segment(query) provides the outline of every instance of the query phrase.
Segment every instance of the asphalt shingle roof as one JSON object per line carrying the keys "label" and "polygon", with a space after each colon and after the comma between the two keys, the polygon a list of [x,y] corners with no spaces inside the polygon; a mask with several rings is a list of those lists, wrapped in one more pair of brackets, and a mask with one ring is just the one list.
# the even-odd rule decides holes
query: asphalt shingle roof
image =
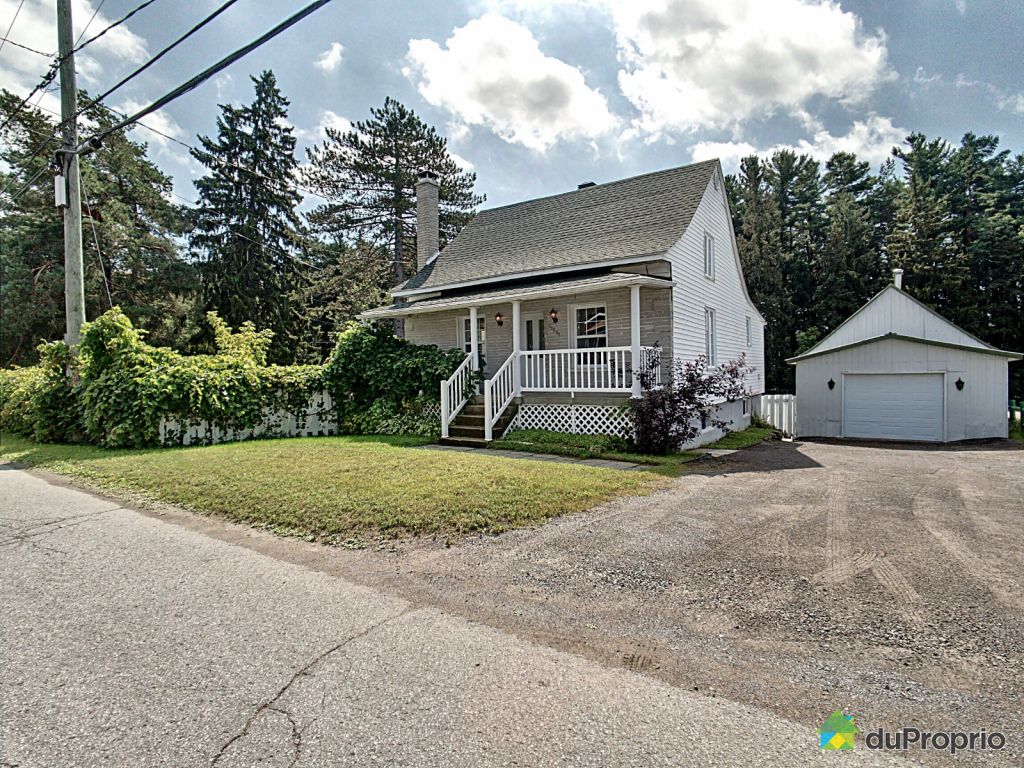
{"label": "asphalt shingle roof", "polygon": [[567,193],[481,211],[433,261],[402,285],[400,291],[431,289],[546,269],[596,264],[613,260],[664,253],[682,236],[696,209],[718,161],[712,160],[579,189]]}

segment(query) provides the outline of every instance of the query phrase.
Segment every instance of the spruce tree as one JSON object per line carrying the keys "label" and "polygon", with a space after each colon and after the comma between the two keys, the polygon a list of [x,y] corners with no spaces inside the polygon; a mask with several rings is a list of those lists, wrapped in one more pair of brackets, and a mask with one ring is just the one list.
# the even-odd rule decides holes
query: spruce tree
{"label": "spruce tree", "polygon": [[294,181],[297,167],[293,130],[286,120],[289,102],[278,89],[275,76],[269,70],[254,78],[255,96],[251,104],[240,107],[221,105],[216,138],[198,137],[201,148],[192,155],[208,169],[207,175],[195,182],[200,197],[192,214],[193,230],[189,244],[200,260],[200,316],[213,309],[232,327],[247,321],[274,332],[269,360],[280,363],[292,362],[304,325],[302,310],[295,297],[309,279],[301,249],[301,224],[296,211],[301,198]]}

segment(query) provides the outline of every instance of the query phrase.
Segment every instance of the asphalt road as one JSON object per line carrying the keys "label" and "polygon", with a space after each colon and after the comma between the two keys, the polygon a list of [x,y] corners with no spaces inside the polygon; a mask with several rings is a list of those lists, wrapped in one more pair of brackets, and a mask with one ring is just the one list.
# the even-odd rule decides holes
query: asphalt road
{"label": "asphalt road", "polygon": [[[169,523],[34,475],[0,464],[0,766],[337,766],[640,765],[796,766],[824,764],[812,729],[759,709],[686,691],[652,678],[519,639],[501,631]],[[843,756],[844,765],[893,765],[893,760],[862,751]]]}

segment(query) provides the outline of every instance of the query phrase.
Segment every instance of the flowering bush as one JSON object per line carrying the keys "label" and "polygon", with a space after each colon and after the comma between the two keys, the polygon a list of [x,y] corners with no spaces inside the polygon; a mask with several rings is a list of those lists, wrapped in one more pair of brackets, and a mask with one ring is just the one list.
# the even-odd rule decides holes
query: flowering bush
{"label": "flowering bush", "polygon": [[709,424],[725,431],[728,424],[714,417],[719,403],[733,401],[749,396],[744,380],[750,368],[746,366],[744,356],[716,367],[707,368],[705,356],[700,356],[691,361],[673,360],[668,367],[667,383],[660,387],[655,386],[655,374],[661,363],[658,355],[653,355],[644,369],[637,372],[645,396],[631,401],[630,407],[634,431],[634,445],[637,452],[651,454],[666,454],[678,451],[697,436],[704,425]]}

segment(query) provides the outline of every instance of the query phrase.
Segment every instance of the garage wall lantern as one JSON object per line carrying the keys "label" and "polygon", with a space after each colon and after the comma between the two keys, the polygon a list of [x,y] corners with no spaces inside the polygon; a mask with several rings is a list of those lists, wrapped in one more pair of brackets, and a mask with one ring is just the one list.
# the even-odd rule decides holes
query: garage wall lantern
{"label": "garage wall lantern", "polygon": [[834,379],[830,378],[830,379],[827,383],[828,388],[832,391],[835,387],[835,383]]}
{"label": "garage wall lantern", "polygon": [[549,313],[549,316],[553,324],[554,323],[558,323],[559,319],[559,314],[556,308],[552,308]]}
{"label": "garage wall lantern", "polygon": [[504,318],[501,312],[499,312],[495,315],[494,320],[498,327],[503,327]]}
{"label": "garage wall lantern", "polygon": [[965,382],[961,379],[963,378],[958,377],[957,381],[955,383],[956,388],[958,391],[962,391],[965,385]]}

